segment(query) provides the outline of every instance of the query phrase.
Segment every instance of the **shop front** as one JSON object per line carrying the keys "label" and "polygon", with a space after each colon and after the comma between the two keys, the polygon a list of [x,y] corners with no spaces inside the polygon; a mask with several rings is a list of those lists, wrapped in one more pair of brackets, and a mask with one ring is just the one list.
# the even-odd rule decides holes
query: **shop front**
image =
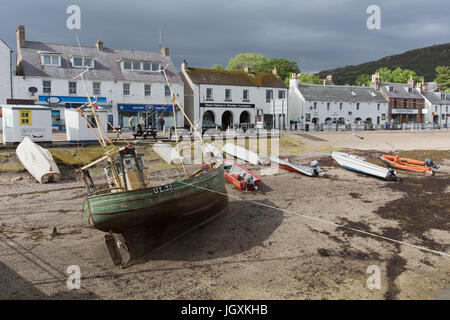
{"label": "shop front", "polygon": [[392,119],[394,122],[405,123],[414,122],[423,123],[423,116],[420,112],[419,114],[419,109],[392,109],[391,113]]}
{"label": "shop front", "polygon": [[123,128],[129,128],[129,120],[133,115],[135,118],[135,125],[138,123],[140,118],[143,117],[145,121],[145,125],[147,128],[151,127],[161,129],[162,123],[164,127],[174,127],[173,105],[153,105],[131,104],[118,104],[118,108],[119,126]]}
{"label": "shop front", "polygon": [[[69,96],[38,96],[38,104],[40,104],[51,108],[52,129],[56,131],[61,131],[65,129],[65,116],[64,109],[69,108],[76,108],[81,106],[89,101],[87,97]],[[106,108],[112,106],[104,105],[100,105],[106,103],[107,99],[104,97],[98,97],[97,100],[93,97],[90,97],[91,101],[99,104],[99,107]]]}

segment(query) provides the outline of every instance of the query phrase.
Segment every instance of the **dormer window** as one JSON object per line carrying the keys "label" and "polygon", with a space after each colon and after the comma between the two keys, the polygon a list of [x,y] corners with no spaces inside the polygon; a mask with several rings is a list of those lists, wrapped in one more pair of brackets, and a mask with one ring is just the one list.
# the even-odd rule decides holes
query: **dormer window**
{"label": "dormer window", "polygon": [[446,100],[446,94],[445,93],[441,93],[441,100]]}
{"label": "dormer window", "polygon": [[376,97],[376,93],[375,92],[371,90],[371,91],[368,92],[374,97]]}
{"label": "dormer window", "polygon": [[58,55],[42,55],[41,58],[42,60],[42,64],[48,66],[61,66],[61,57]]}
{"label": "dormer window", "polygon": [[85,67],[94,68],[94,59],[90,58],[76,57],[71,57],[72,66],[76,68],[81,68]]}
{"label": "dormer window", "polygon": [[122,69],[125,70],[131,71],[152,72],[157,72],[161,70],[160,64],[156,63],[138,61],[124,60],[122,62]]}
{"label": "dormer window", "polygon": [[356,96],[356,93],[352,90],[349,92],[353,95],[351,96]]}
{"label": "dormer window", "polygon": [[409,93],[413,93],[413,88],[409,87],[405,87],[405,90]]}

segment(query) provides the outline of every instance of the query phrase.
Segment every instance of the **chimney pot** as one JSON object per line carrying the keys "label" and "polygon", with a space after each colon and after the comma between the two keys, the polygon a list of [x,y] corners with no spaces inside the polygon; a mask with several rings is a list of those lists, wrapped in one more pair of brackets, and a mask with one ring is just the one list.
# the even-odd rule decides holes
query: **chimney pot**
{"label": "chimney pot", "polygon": [[103,51],[103,43],[104,45],[103,41],[99,40],[96,42],[96,47],[98,51]]}
{"label": "chimney pot", "polygon": [[182,71],[186,71],[188,67],[188,62],[187,64],[186,60],[184,60],[181,65],[181,67]]}
{"label": "chimney pot", "polygon": [[163,55],[164,56],[169,56],[169,48],[165,45],[162,49],[161,47],[161,52]]}
{"label": "chimney pot", "polygon": [[278,70],[277,66],[274,66],[272,73],[276,76],[278,76]]}

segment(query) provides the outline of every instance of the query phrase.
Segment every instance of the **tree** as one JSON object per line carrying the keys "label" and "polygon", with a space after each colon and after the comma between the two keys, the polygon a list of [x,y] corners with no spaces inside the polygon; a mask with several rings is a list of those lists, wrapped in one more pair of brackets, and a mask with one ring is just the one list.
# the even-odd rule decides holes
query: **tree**
{"label": "tree", "polygon": [[248,65],[251,71],[256,72],[264,72],[264,68],[267,68],[268,60],[266,57],[260,54],[252,53],[241,53],[230,59],[226,70],[236,71],[240,71],[244,70],[246,64]]}
{"label": "tree", "polygon": [[300,71],[296,61],[290,61],[286,59],[282,58],[273,58],[268,60],[266,64],[263,67],[263,72],[272,72],[275,66],[276,66],[278,70],[278,74],[281,78],[285,80],[287,79],[289,82],[289,79],[292,73],[298,74]]}
{"label": "tree", "polygon": [[220,64],[215,64],[210,68],[217,70],[225,70],[224,66]]}
{"label": "tree", "polygon": [[421,80],[417,75],[415,71],[407,69],[403,69],[399,67],[398,66],[395,70],[391,70],[387,68],[380,68],[376,71],[380,74],[380,76],[383,82],[402,83],[407,83],[411,76],[413,76],[413,78],[416,82],[420,82]]}
{"label": "tree", "polygon": [[304,84],[322,84],[322,82],[317,75],[305,73],[300,73],[297,77],[299,81],[299,83]]}
{"label": "tree", "polygon": [[447,66],[439,66],[437,67],[436,68],[436,75],[435,82],[437,82],[440,89],[444,90],[442,91],[450,92],[450,68]]}
{"label": "tree", "polygon": [[370,86],[371,79],[370,75],[366,74],[362,74],[358,76],[356,80],[356,85],[361,86]]}

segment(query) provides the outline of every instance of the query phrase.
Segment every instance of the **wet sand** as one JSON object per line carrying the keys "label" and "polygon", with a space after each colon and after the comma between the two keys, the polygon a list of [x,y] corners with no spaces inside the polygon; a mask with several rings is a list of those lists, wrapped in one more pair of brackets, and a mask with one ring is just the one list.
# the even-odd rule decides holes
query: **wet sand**
{"label": "wet sand", "polygon": [[[450,258],[392,242],[375,238],[322,222],[309,219],[305,215],[432,249],[449,253],[450,225],[450,210],[448,205],[450,178],[450,158],[446,152],[437,153],[441,167],[438,174],[431,178],[398,171],[401,182],[387,182],[347,171],[339,167],[329,156],[331,148],[344,148],[372,159],[378,151],[405,150],[449,150],[450,132],[428,133],[363,133],[363,141],[349,133],[310,134],[327,141],[319,141],[290,134],[289,138],[302,144],[299,148],[281,148],[281,154],[300,164],[306,164],[313,159],[318,159],[326,173],[326,177],[312,178],[285,171],[267,175],[254,166],[248,166],[261,176],[263,184],[259,191],[246,194],[227,184],[227,190],[230,196],[230,209],[228,213],[174,242],[138,265],[122,270],[112,264],[103,241],[103,233],[88,226],[83,217],[82,203],[85,192],[83,184],[70,176],[58,183],[39,186],[25,173],[0,173],[0,288],[1,299],[254,299],[432,299],[450,285]],[[80,290],[67,290],[67,269],[69,265],[79,265],[82,277]],[[367,268],[372,265],[379,267],[381,272],[381,289],[367,289]],[[262,203],[267,206],[256,205],[248,200]],[[9,182],[19,176],[21,180]]]}

